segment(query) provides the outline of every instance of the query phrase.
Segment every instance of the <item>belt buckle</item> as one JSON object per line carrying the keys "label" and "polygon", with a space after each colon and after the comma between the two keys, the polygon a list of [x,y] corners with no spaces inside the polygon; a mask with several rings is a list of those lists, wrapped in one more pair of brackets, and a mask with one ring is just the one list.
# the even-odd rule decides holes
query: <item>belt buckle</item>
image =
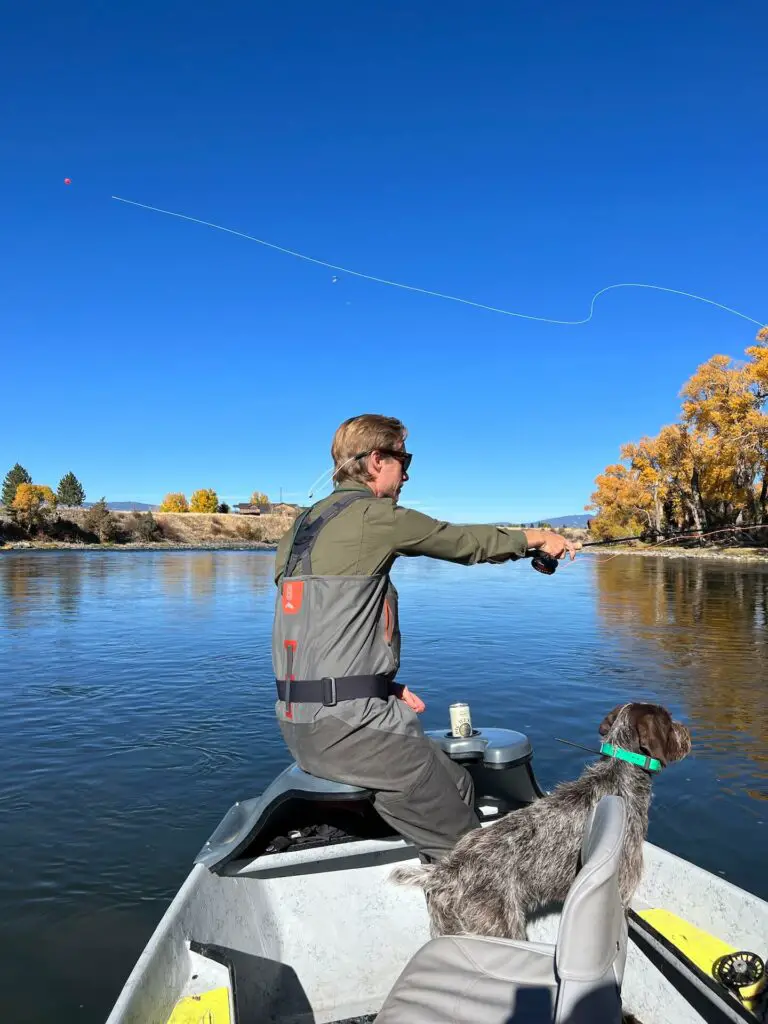
{"label": "belt buckle", "polygon": [[336,677],[324,677],[321,679],[322,693],[322,706],[329,707],[337,705],[337,698]]}

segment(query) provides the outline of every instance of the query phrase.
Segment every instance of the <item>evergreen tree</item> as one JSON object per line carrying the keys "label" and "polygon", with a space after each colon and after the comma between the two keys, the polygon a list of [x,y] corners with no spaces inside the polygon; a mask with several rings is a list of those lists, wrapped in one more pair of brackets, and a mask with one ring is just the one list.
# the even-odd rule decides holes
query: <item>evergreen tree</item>
{"label": "evergreen tree", "polygon": [[101,497],[98,502],[91,506],[84,517],[84,525],[86,529],[98,535],[100,542],[109,542],[116,539],[119,531],[116,518],[109,510],[105,498]]}
{"label": "evergreen tree", "polygon": [[31,484],[32,479],[28,471],[17,462],[6,475],[3,482],[2,493],[2,504],[7,510],[11,506],[16,496],[17,487],[22,483]]}
{"label": "evergreen tree", "polygon": [[72,472],[68,472],[60,481],[58,485],[57,494],[58,502],[63,505],[81,507],[85,500],[85,492],[80,482]]}

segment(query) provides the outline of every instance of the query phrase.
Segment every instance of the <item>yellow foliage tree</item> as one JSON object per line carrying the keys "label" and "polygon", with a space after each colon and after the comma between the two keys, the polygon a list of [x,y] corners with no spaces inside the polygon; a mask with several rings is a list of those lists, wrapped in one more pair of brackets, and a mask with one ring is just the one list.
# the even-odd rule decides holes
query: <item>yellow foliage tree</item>
{"label": "yellow foliage tree", "polygon": [[254,491],[251,496],[250,503],[254,505],[267,505],[270,503],[267,495],[262,492]]}
{"label": "yellow foliage tree", "polygon": [[597,515],[590,522],[590,532],[599,540],[633,536],[645,532],[650,526],[652,499],[638,472],[621,464],[615,464],[606,468],[605,472],[596,478],[597,490],[591,495],[591,504],[584,507],[588,510],[597,510]]}
{"label": "yellow foliage tree", "polygon": [[214,489],[200,489],[193,492],[190,501],[189,511],[199,513],[216,513],[218,509],[218,498]]}
{"label": "yellow foliage tree", "polygon": [[160,512],[182,513],[189,511],[189,506],[185,495],[179,491],[166,494],[159,508]]}
{"label": "yellow foliage tree", "polygon": [[596,480],[597,488],[586,508],[597,512],[591,528],[601,539],[629,536],[638,524],[658,534],[672,529],[703,531],[736,525],[768,525],[768,416],[763,409],[768,398],[768,327],[757,335],[758,344],[747,349],[748,363],[736,366],[729,357],[717,355],[701,365],[680,391],[683,402],[680,422],[663,427],[658,436],[622,446],[621,457],[628,465],[609,466]]}
{"label": "yellow foliage tree", "polygon": [[17,522],[26,530],[31,530],[41,525],[56,506],[57,502],[56,496],[49,486],[26,483],[20,483],[17,488],[14,500],[11,505],[11,509]]}

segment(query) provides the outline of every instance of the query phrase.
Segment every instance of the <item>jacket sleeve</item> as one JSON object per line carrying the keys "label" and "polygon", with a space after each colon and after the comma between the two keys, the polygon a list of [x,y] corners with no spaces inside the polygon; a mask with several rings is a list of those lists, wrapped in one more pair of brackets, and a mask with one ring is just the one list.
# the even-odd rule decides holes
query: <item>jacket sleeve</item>
{"label": "jacket sleeve", "polygon": [[434,519],[415,510],[394,506],[394,552],[403,555],[421,555],[468,565],[483,562],[501,562],[525,557],[528,548],[526,534],[520,529],[505,529],[490,525],[456,525]]}

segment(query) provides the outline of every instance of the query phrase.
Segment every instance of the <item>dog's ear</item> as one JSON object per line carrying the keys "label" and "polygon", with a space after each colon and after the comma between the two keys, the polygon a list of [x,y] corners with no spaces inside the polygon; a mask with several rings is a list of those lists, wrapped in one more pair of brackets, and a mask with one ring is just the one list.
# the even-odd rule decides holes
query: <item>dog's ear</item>
{"label": "dog's ear", "polygon": [[619,712],[625,705],[620,704],[615,706],[613,710],[607,715],[600,724],[598,732],[601,736],[605,736],[608,732],[613,724]]}
{"label": "dog's ear", "polygon": [[665,767],[669,759],[676,759],[671,756],[671,748],[674,748],[676,741],[670,716],[662,709],[657,710],[653,709],[641,713],[636,720],[636,727],[638,735],[640,751],[660,761],[661,765]]}

